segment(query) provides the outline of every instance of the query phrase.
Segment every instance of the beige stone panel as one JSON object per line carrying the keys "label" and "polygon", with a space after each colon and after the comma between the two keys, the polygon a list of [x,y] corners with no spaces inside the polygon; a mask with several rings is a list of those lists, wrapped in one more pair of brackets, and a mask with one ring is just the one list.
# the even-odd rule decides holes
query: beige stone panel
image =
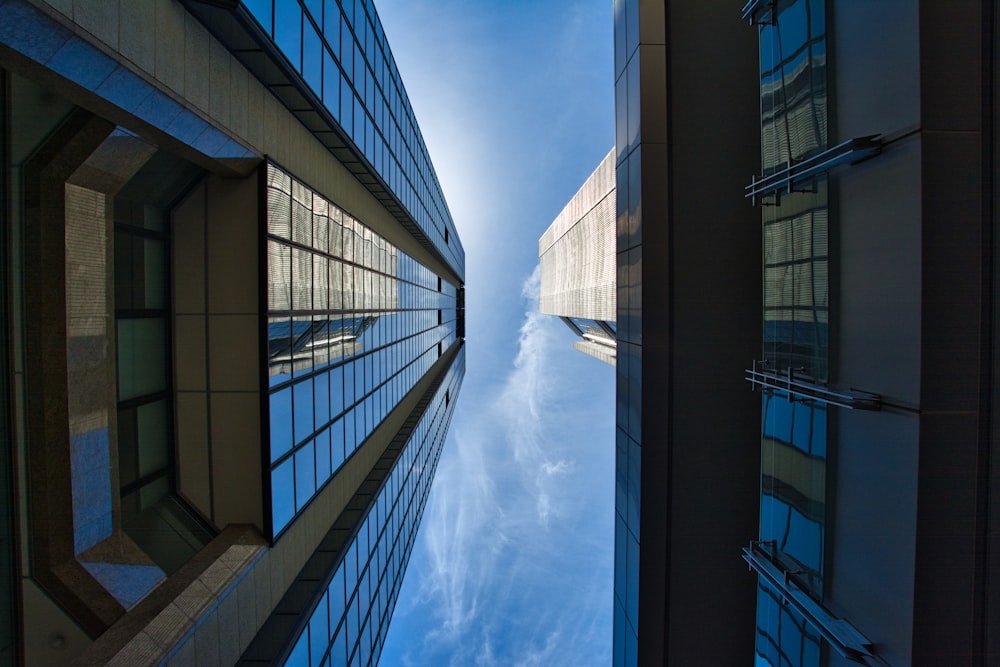
{"label": "beige stone panel", "polygon": [[174,322],[175,388],[179,391],[206,391],[206,318],[202,315],[176,315]]}
{"label": "beige stone panel", "polygon": [[233,59],[230,70],[230,87],[229,91],[230,103],[230,127],[237,136],[248,136],[248,110],[249,84],[250,74],[238,63]]}
{"label": "beige stone panel", "polygon": [[265,90],[258,80],[247,73],[247,118],[246,139],[251,146],[258,147],[263,144],[264,122],[264,99],[266,94]]}
{"label": "beige stone panel", "polygon": [[211,177],[208,188],[208,254],[207,258],[209,311],[213,313],[257,313],[259,309],[257,272],[258,258],[258,214],[257,177],[255,173],[244,179],[226,179]]}
{"label": "beige stone panel", "polygon": [[[238,602],[236,637],[238,654],[242,654],[249,645],[256,633],[256,629],[262,624],[266,617],[260,619],[259,624],[257,619],[256,578],[252,570],[239,581],[231,595],[235,596]],[[255,565],[255,570],[259,567],[259,563]]]}
{"label": "beige stone panel", "polygon": [[210,99],[209,110],[212,117],[220,124],[227,127],[231,127],[230,112],[230,65],[232,57],[228,50],[219,42],[212,38],[209,42],[209,95]]}
{"label": "beige stone panel", "polygon": [[118,1],[100,0],[73,0],[73,20],[83,28],[115,50],[119,49],[119,5]]}
{"label": "beige stone panel", "polygon": [[[23,645],[25,665],[54,665],[63,664],[89,646],[92,642],[83,631],[59,606],[28,577],[21,578],[21,600],[24,623]],[[51,639],[57,636],[62,637],[65,642],[62,649],[52,648]]]}
{"label": "beige stone panel", "polygon": [[185,23],[184,54],[183,58],[185,67],[184,92],[187,101],[203,111],[207,111],[210,106],[210,77],[209,73],[210,59],[210,41],[214,41],[203,25],[192,16],[185,13],[184,18]]}
{"label": "beige stone panel", "polygon": [[67,183],[65,187],[66,232],[66,267],[67,333],[68,337],[104,336],[107,332],[107,325],[110,315],[108,307],[108,268],[106,262],[106,253],[108,244],[106,224],[107,209],[105,194]]}
{"label": "beige stone panel", "polygon": [[196,664],[195,649],[195,641],[193,635],[182,644],[178,650],[166,663],[167,667],[189,667]]}
{"label": "beige stone panel", "polygon": [[242,601],[239,594],[239,587],[234,587],[219,604],[216,614],[218,621],[218,648],[220,665],[232,665],[237,663],[243,651],[239,637],[240,607]]}
{"label": "beige stone panel", "polygon": [[226,391],[234,391],[257,392],[259,387],[257,360],[259,356],[258,341],[258,319],[256,315],[214,315],[209,315],[209,339],[210,387],[213,392]]}
{"label": "beige stone panel", "polygon": [[250,523],[262,530],[262,500],[260,467],[261,455],[260,422],[259,416],[260,398],[258,393],[213,392],[211,402],[212,467],[214,482],[215,521],[220,528],[235,523]]}
{"label": "beige stone panel", "polygon": [[57,11],[69,18],[72,18],[73,14],[73,0],[44,0],[45,3]]}
{"label": "beige stone panel", "polygon": [[120,3],[120,14],[119,37],[120,53],[146,72],[154,73],[156,56],[155,32],[155,4],[149,0],[127,0]]}
{"label": "beige stone panel", "polygon": [[253,569],[247,578],[253,577],[254,603],[254,609],[256,621],[258,627],[263,624],[278,600],[272,594],[270,569],[272,560],[273,549],[268,549],[256,562]]}
{"label": "beige stone panel", "polygon": [[[274,140],[277,135],[277,119],[279,114],[286,112],[275,97],[265,90],[262,96],[261,115],[261,139],[258,145],[259,149],[266,154],[276,156],[280,154],[279,145]],[[283,140],[288,141],[287,137]]]}
{"label": "beige stone panel", "polygon": [[221,665],[219,650],[219,627],[218,612],[206,616],[195,631],[194,641],[195,645],[195,665]]}
{"label": "beige stone panel", "polygon": [[206,517],[212,517],[211,499],[211,485],[209,461],[209,445],[207,395],[201,392],[177,392],[175,401],[176,437],[178,472],[178,488],[181,494]]}
{"label": "beige stone panel", "polygon": [[173,211],[171,215],[173,230],[173,265],[174,309],[176,314],[197,314],[205,312],[205,268],[204,264],[205,248],[205,209],[206,186],[202,183],[195,187]]}
{"label": "beige stone panel", "polygon": [[155,20],[155,28],[153,36],[155,41],[155,75],[158,80],[178,94],[184,95],[185,87],[185,15],[175,0],[154,0]]}

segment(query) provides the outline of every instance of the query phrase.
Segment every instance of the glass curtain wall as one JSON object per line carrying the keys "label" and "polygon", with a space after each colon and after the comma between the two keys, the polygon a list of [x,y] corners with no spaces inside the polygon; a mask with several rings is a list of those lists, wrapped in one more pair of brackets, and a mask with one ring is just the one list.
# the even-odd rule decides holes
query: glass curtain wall
{"label": "glass curtain wall", "polygon": [[305,507],[457,337],[457,289],[336,206],[270,163],[266,168],[268,388],[272,535],[278,536]]}
{"label": "glass curtain wall", "polygon": [[246,0],[243,4],[301,77],[303,82],[330,113],[374,170],[406,208],[417,224],[457,269],[459,275],[464,275],[464,254],[456,246],[454,224],[372,0]]}
{"label": "glass curtain wall", "polygon": [[[8,380],[8,344],[7,263],[8,211],[7,207],[8,159],[7,139],[8,135],[7,90],[6,73],[0,68],[0,255],[3,259],[4,268],[0,271],[0,322],[4,322],[4,327],[0,332],[0,500],[6,508],[13,508],[12,455],[13,442],[9,420],[10,410]],[[0,666],[17,664],[16,632],[17,626],[15,539],[12,511],[2,511],[0,515]]]}
{"label": "glass curtain wall", "polygon": [[169,206],[200,172],[178,159],[161,153],[151,159],[114,199],[114,295],[117,344],[117,441],[122,529],[169,575],[176,571],[212,538],[213,532],[176,495],[172,386],[171,317],[169,287],[170,245]]}
{"label": "glass curtain wall", "polygon": [[[829,247],[827,182],[824,176],[805,187],[772,196],[763,206],[763,270],[764,370],[817,383],[829,380]],[[794,399],[785,392],[771,390],[764,393],[762,401],[760,546],[780,568],[795,575],[798,585],[822,600],[826,514],[827,413],[824,405]],[[826,10],[824,0],[781,0],[759,19],[762,171],[765,178],[828,148],[826,62]],[[825,650],[816,631],[781,602],[781,594],[760,582],[758,593],[757,631],[755,665],[777,667],[805,667],[821,664]]]}
{"label": "glass curtain wall", "polygon": [[286,664],[332,667],[367,666],[377,664],[444,441],[464,374],[465,356],[462,348],[405,446],[396,465],[378,494],[358,532],[345,549],[345,553],[295,646]]}

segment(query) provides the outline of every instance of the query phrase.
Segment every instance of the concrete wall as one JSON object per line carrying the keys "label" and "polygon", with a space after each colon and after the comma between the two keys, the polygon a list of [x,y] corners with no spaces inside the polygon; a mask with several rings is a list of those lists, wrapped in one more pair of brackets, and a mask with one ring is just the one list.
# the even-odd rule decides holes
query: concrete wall
{"label": "concrete wall", "polygon": [[539,310],[547,314],[615,322],[617,312],[615,286],[615,151],[612,150],[568,203],[539,240],[540,285]]}
{"label": "concrete wall", "polygon": [[625,664],[743,664],[752,659],[756,583],[738,563],[740,548],[757,534],[760,396],[749,391],[741,376],[760,350],[760,214],[743,198],[743,187],[760,164],[755,32],[734,19],[732,6],[688,0],[650,1],[626,0],[616,3],[616,63],[618,311],[618,432],[641,444],[641,524],[638,591],[638,652],[633,659],[625,648]]}
{"label": "concrete wall", "polygon": [[441,274],[451,273],[419,245],[338,160],[217,40],[175,0],[15,0],[26,1],[110,59],[221,133],[246,150],[244,157],[215,157],[205,142],[197,148],[178,140],[176,128],[167,129],[158,119],[173,117],[150,111],[146,95],[114,95],[106,79],[71,82],[20,56],[16,65],[31,70],[79,104],[121,125],[147,135],[155,142],[215,171],[247,173],[260,157],[267,156],[374,229],[390,241]]}
{"label": "concrete wall", "polygon": [[259,211],[257,172],[244,179],[225,179],[211,175],[198,184],[173,211],[173,277],[175,388],[179,491],[215,525],[223,528],[231,523],[249,523],[264,531],[261,459],[259,301],[258,265]]}

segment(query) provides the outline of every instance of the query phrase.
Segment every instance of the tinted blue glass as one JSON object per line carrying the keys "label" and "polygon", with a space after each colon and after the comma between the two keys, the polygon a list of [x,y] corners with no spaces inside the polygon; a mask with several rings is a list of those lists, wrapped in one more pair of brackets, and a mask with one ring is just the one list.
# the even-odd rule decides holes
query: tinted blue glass
{"label": "tinted blue glass", "polygon": [[623,608],[616,599],[613,604],[613,665],[623,665],[625,649],[625,629],[626,623]]}
{"label": "tinted blue glass", "polygon": [[271,395],[269,399],[270,411],[270,423],[271,461],[275,461],[279,457],[291,449],[293,443],[292,422],[292,392],[289,386]]}
{"label": "tinted blue glass", "polygon": [[314,442],[309,442],[295,453],[294,457],[295,463],[295,496],[296,512],[301,510],[312,496],[316,489]]}
{"label": "tinted blue glass", "polygon": [[[616,514],[615,521],[615,563],[626,564],[626,539],[627,529],[621,514]],[[625,602],[626,598],[625,566],[620,567],[615,566],[615,574],[614,589],[616,597],[620,600],[623,606]]]}
{"label": "tinted blue glass", "polygon": [[304,0],[306,10],[311,14],[317,25],[323,25],[323,0]]}
{"label": "tinted blue glass", "polygon": [[353,99],[354,107],[354,115],[353,113],[354,122],[351,137],[358,146],[363,147],[364,143],[364,122],[366,117],[361,99],[356,94]]}
{"label": "tinted blue glass", "polygon": [[348,407],[354,404],[356,400],[355,383],[355,372],[354,367],[357,361],[349,361],[341,367],[343,375],[343,396],[344,406]]}
{"label": "tinted blue glass", "polygon": [[634,621],[638,620],[638,608],[640,591],[639,584],[639,545],[631,533],[627,531],[626,538],[626,546],[625,601],[625,606],[628,618]]}
{"label": "tinted blue glass", "polygon": [[641,449],[636,441],[628,437],[628,509],[627,520],[630,530],[637,535],[641,535],[640,528],[641,474]]}
{"label": "tinted blue glass", "polygon": [[308,632],[304,632],[296,644],[291,653],[286,664],[296,667],[306,667],[310,664],[309,657],[309,639]]}
{"label": "tinted blue glass", "polygon": [[317,606],[315,611],[309,621],[308,628],[308,633],[310,641],[311,664],[318,664],[318,659],[322,657],[325,653],[330,640],[330,635],[328,605],[328,596],[324,595]]}
{"label": "tinted blue glass", "polygon": [[345,606],[345,567],[342,563],[337,569],[328,587],[328,591],[330,607],[330,617],[335,623],[342,617]]}
{"label": "tinted blue glass", "polygon": [[[354,99],[353,92],[346,78],[341,78],[340,103],[340,124],[349,136],[353,134],[354,112]],[[349,307],[350,299],[345,297],[345,307]],[[347,285],[347,278],[345,275],[345,288]]]}
{"label": "tinted blue glass", "polygon": [[307,20],[303,22],[302,69],[303,78],[307,84],[317,96],[322,96],[323,90],[322,62],[324,50],[317,32],[312,23]]}
{"label": "tinted blue glass", "polygon": [[627,626],[625,634],[625,664],[630,665],[638,664],[638,646],[637,637],[631,626]]}
{"label": "tinted blue glass", "polygon": [[345,439],[345,455],[349,457],[356,447],[358,443],[356,435],[354,409],[352,409],[345,414],[343,421],[345,429],[344,437]]}
{"label": "tinted blue glass", "polygon": [[297,443],[312,435],[315,427],[313,417],[314,400],[313,395],[313,378],[307,378],[293,386],[294,438]]}
{"label": "tinted blue glass", "polygon": [[[323,97],[324,105],[330,112],[336,121],[340,122],[340,91],[342,84],[342,75],[339,68],[328,50],[324,49],[323,54]],[[333,239],[331,239],[331,247],[333,244]]]}
{"label": "tinted blue glass", "polygon": [[279,532],[288,524],[295,512],[294,459],[290,458],[273,470],[271,478],[272,486],[271,490],[272,500],[272,517],[275,533]]}
{"label": "tinted blue glass", "polygon": [[344,422],[342,418],[334,422],[330,428],[331,448],[331,470],[336,471],[344,461],[346,457],[345,449]]}
{"label": "tinted blue glass", "polygon": [[334,469],[332,465],[331,448],[330,428],[326,428],[315,438],[316,466],[316,472],[317,488],[320,488],[325,481],[329,478]]}
{"label": "tinted blue glass", "polygon": [[243,0],[243,4],[249,11],[263,28],[268,35],[272,34],[272,0]]}
{"label": "tinted blue glass", "polygon": [[348,77],[353,76],[354,68],[354,39],[349,27],[348,21],[341,24],[341,33],[339,58],[341,66]]}
{"label": "tinted blue glass", "polygon": [[342,626],[335,639],[331,647],[330,654],[330,667],[346,667],[347,663],[346,652],[346,634]]}
{"label": "tinted blue glass", "polygon": [[324,372],[314,378],[314,417],[317,428],[329,422],[330,421],[330,372]]}
{"label": "tinted blue glass", "polygon": [[274,40],[296,71],[301,71],[302,10],[297,0],[275,0],[275,11]]}
{"label": "tinted blue glass", "polygon": [[619,340],[618,349],[619,360],[616,366],[616,384],[618,388],[616,392],[616,425],[628,434],[629,420],[629,405],[630,401],[629,390],[629,365],[627,361],[632,346]]}
{"label": "tinted blue glass", "polygon": [[324,0],[325,12],[324,10],[323,27],[324,37],[334,53],[339,55],[341,29],[342,15],[337,0]]}
{"label": "tinted blue glass", "polygon": [[357,641],[359,637],[360,629],[360,623],[359,602],[358,597],[355,593],[350,601],[346,616],[347,630],[347,639],[349,647],[356,647]]}

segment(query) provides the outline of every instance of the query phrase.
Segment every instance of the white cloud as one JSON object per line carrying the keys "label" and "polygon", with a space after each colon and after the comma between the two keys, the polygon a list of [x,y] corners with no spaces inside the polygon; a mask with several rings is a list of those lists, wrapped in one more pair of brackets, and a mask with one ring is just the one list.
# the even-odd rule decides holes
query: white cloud
{"label": "white cloud", "polygon": [[[613,493],[608,462],[614,464],[610,401],[614,373],[571,350],[571,336],[557,319],[537,313],[538,269],[523,283],[524,312],[514,364],[509,373],[481,396],[463,389],[449,441],[450,456],[442,457],[416,549],[425,550],[429,568],[407,574],[417,580],[417,595],[402,602],[395,615],[419,614],[429,616],[421,643],[412,645],[407,664],[422,665],[526,665],[591,664],[594,648],[609,642],[611,605],[610,522],[595,521],[590,515],[593,490],[579,487],[593,483],[594,456],[601,460],[595,466],[608,472],[605,493]],[[579,384],[559,366],[567,358],[580,361],[586,371],[596,371],[612,385],[598,400],[608,401],[607,410],[594,410],[592,405],[578,415],[575,400],[566,401],[567,391],[579,400]],[[584,567],[587,557],[592,561],[604,548],[605,571],[594,574],[594,562]],[[607,626],[594,637],[587,634],[595,617],[606,617]],[[595,531],[607,531],[595,538],[599,546],[580,543],[581,535],[594,535]],[[568,417],[576,431],[564,435]],[[597,429],[588,420],[608,423]]]}

